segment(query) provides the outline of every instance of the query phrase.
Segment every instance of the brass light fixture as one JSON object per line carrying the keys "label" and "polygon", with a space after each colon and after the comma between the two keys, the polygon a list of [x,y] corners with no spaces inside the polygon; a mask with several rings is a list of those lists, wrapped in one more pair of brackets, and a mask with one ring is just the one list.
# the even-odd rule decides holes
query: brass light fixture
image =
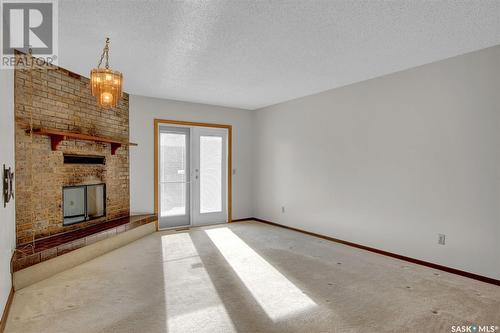
{"label": "brass light fixture", "polygon": [[[123,79],[122,73],[113,70],[109,68],[109,46],[110,40],[106,37],[106,44],[104,48],[97,68],[92,69],[90,74],[91,80],[91,87],[92,95],[97,98],[97,102],[101,107],[108,108],[116,107],[119,99],[122,95]],[[100,68],[104,59],[105,57],[105,68]]]}

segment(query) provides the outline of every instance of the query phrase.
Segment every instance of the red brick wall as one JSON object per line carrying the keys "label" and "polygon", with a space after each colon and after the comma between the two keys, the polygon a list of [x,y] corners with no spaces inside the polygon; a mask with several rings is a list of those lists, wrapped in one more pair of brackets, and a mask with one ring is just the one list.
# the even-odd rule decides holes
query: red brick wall
{"label": "red brick wall", "polygon": [[[18,68],[15,72],[16,180],[16,223],[17,245],[29,242],[33,239],[85,227],[92,224],[103,223],[107,220],[129,215],[129,154],[128,147],[122,147],[117,150],[116,155],[111,155],[109,144],[70,140],[62,142],[56,151],[51,151],[50,139],[45,136],[33,135],[33,139],[25,131],[29,126],[31,116],[35,128],[41,127],[51,129],[91,134],[125,141],[129,141],[129,96],[125,94],[115,109],[104,109],[97,106],[95,99],[90,93],[89,80],[61,68],[47,70],[32,70],[33,94],[31,95],[31,83],[29,72]],[[66,185],[87,184],[106,183],[106,217],[69,226],[63,226],[62,199],[62,187]],[[106,165],[72,165],[63,163],[63,153],[106,156]],[[33,95],[33,108],[29,97]]]}

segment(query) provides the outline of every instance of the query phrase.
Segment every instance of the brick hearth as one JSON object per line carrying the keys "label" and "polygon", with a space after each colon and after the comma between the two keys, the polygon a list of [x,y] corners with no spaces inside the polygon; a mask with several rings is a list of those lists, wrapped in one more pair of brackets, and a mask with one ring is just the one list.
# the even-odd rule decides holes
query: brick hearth
{"label": "brick hearth", "polygon": [[156,221],[156,215],[141,215],[121,218],[81,229],[63,233],[37,240],[34,244],[18,246],[12,263],[14,272],[18,271],[22,269],[89,245],[96,243],[96,242],[135,228],[142,225]]}

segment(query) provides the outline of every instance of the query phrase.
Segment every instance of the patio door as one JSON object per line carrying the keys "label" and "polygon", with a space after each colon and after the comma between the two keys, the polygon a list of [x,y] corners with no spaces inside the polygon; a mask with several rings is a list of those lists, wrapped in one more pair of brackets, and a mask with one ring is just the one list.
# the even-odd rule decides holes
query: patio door
{"label": "patio door", "polygon": [[158,201],[159,229],[165,229],[193,225],[199,225],[228,222],[227,208],[227,135],[227,129],[190,126],[166,126],[160,125],[158,133]]}
{"label": "patio door", "polygon": [[172,127],[160,126],[159,131],[159,150],[158,154],[159,158],[158,174],[159,207],[158,218],[159,228],[162,229],[190,225],[190,217],[191,213],[190,204],[191,200],[190,195],[191,190],[190,181],[190,129],[182,127]]}
{"label": "patio door", "polygon": [[193,136],[192,140],[193,162],[193,190],[192,225],[198,225],[209,224],[227,221],[227,129],[199,127],[194,127],[192,130]]}

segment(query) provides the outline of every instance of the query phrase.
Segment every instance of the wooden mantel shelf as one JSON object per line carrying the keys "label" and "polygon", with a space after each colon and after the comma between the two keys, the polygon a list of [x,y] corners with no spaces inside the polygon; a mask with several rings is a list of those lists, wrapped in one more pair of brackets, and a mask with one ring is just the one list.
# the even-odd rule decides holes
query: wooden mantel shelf
{"label": "wooden mantel shelf", "polygon": [[[107,138],[103,137],[94,136],[86,134],[53,130],[51,129],[39,128],[37,129],[33,129],[33,135],[45,135],[50,137],[51,141],[51,145],[52,151],[55,151],[60,143],[65,140],[77,140],[90,141],[102,143],[109,143],[111,146],[111,154],[115,155],[117,149],[123,146],[138,146],[134,143],[120,141]],[[27,134],[31,130],[27,129]]]}

